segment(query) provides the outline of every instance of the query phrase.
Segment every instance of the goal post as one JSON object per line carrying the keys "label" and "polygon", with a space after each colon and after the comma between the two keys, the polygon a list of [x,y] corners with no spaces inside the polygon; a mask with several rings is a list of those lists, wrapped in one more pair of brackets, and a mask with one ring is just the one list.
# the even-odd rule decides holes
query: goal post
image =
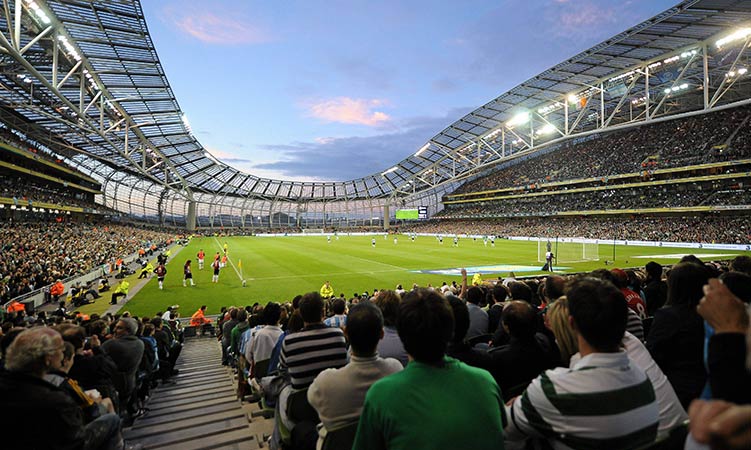
{"label": "goal post", "polygon": [[302,234],[305,235],[323,235],[324,233],[324,229],[302,229]]}
{"label": "goal post", "polygon": [[546,253],[550,250],[555,256],[554,264],[588,261],[599,261],[599,244],[583,238],[538,238],[537,243],[537,250],[538,262],[546,262]]}

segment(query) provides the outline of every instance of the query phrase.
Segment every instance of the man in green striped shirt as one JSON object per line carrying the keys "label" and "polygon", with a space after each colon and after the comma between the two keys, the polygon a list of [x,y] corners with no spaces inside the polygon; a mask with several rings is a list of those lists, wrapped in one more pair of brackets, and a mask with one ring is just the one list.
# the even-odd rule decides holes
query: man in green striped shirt
{"label": "man in green striped shirt", "polygon": [[513,448],[515,443],[530,437],[546,439],[557,449],[604,449],[613,450],[639,448],[655,441],[659,420],[658,405],[651,382],[642,370],[632,363],[620,346],[625,331],[627,318],[627,306],[624,296],[612,283],[592,278],[582,278],[574,282],[566,293],[568,299],[571,325],[576,333],[582,359],[570,368],[559,368],[545,372],[532,382],[523,394],[514,400],[508,408],[509,423],[506,428],[508,448]]}

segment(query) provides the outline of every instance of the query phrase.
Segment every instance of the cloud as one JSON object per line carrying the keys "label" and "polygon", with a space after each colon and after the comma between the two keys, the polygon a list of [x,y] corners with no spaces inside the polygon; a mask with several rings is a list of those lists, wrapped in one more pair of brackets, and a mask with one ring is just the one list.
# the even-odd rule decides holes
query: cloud
{"label": "cloud", "polygon": [[604,7],[589,2],[576,5],[566,4],[565,9],[557,18],[557,26],[555,29],[557,35],[568,35],[598,36],[602,33],[599,30],[594,32],[588,28],[596,25],[600,28],[616,21],[616,9],[613,7]]}
{"label": "cloud", "polygon": [[210,12],[195,6],[184,9],[175,9],[171,7],[167,8],[165,12],[175,27],[182,32],[196,39],[209,44],[224,45],[237,45],[265,43],[271,41],[271,35],[260,26],[252,24],[248,19],[231,12],[218,11]]}
{"label": "cloud", "polygon": [[217,159],[223,162],[228,164],[233,165],[240,163],[253,163],[254,161],[236,154],[214,148],[207,148],[208,152]]}
{"label": "cloud", "polygon": [[383,124],[391,120],[390,116],[383,112],[374,110],[374,108],[385,105],[386,101],[378,99],[355,99],[347,97],[339,97],[314,103],[308,106],[308,112],[310,116],[329,122],[335,122],[347,124],[356,124],[370,126],[375,126]]}
{"label": "cloud", "polygon": [[452,109],[441,117],[412,117],[393,124],[395,130],[371,136],[336,137],[319,138],[312,142],[298,142],[281,145],[265,145],[261,150],[281,155],[276,161],[267,161],[243,167],[247,172],[257,175],[264,174],[280,179],[299,180],[336,181],[352,180],[373,174],[388,168],[412,154],[437,133],[468,112],[470,108]]}

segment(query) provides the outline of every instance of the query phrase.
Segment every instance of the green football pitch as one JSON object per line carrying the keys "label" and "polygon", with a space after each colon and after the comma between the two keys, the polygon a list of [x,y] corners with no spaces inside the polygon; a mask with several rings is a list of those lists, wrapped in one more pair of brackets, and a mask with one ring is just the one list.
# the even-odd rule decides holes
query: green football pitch
{"label": "green football pitch", "polygon": [[[480,239],[462,238],[454,248],[452,238],[444,238],[442,246],[433,236],[418,236],[413,243],[407,236],[399,235],[397,245],[391,237],[378,236],[341,236],[328,242],[326,236],[195,238],[185,247],[176,248],[167,266],[168,272],[163,290],[159,290],[154,276],[123,308],[136,315],[152,315],[170,305],[179,304],[182,317],[190,315],[202,304],[208,305],[208,314],[216,314],[221,306],[290,301],[295,295],[318,290],[326,280],[330,281],[337,296],[343,292],[349,299],[354,293],[371,292],[375,289],[394,289],[398,283],[409,289],[414,284],[440,286],[443,282],[460,281],[459,269],[466,267],[470,276],[481,271],[485,280],[507,275],[511,270],[518,276],[541,274],[537,242],[497,240],[494,247]],[[667,265],[675,263],[685,254],[695,254],[706,260],[729,259],[742,252],[719,250],[618,246],[599,244],[600,261],[561,263],[554,269],[560,273],[582,272],[605,267],[605,260],[612,261],[615,249],[615,263],[606,267],[642,267],[651,259]],[[212,283],[211,262],[215,253],[227,243],[230,263],[222,269],[218,283]],[[196,286],[182,287],[183,265],[187,259],[191,259]],[[206,264],[203,270],[198,270],[196,255],[201,248],[206,252]],[[375,237],[376,247],[370,244]]]}

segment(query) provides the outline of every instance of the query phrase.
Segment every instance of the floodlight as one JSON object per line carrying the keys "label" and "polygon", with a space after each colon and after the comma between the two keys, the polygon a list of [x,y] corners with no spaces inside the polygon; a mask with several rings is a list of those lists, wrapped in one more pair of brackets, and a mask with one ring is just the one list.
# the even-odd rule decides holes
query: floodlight
{"label": "floodlight", "polygon": [[381,173],[382,176],[384,176],[397,170],[398,170],[398,166],[394,166],[389,169]]}
{"label": "floodlight", "polygon": [[540,135],[541,134],[551,134],[557,131],[556,127],[551,124],[547,123],[539,130]]}
{"label": "floodlight", "polygon": [[530,116],[529,112],[523,112],[516,115],[510,120],[506,123],[507,127],[513,127],[517,125],[521,125],[526,123],[530,120]]}
{"label": "floodlight", "polygon": [[421,154],[430,147],[430,142],[428,142],[417,151],[414,155],[414,156],[418,156]]}
{"label": "floodlight", "polygon": [[727,36],[723,38],[716,41],[716,46],[720,47],[731,42],[747,38],[747,36],[751,35],[751,28],[742,28]]}
{"label": "floodlight", "polygon": [[738,69],[738,75],[743,75],[747,73],[747,68],[742,68]]}
{"label": "floodlight", "polygon": [[568,97],[568,101],[571,103],[575,103],[578,101],[578,97],[574,94],[570,94]]}

